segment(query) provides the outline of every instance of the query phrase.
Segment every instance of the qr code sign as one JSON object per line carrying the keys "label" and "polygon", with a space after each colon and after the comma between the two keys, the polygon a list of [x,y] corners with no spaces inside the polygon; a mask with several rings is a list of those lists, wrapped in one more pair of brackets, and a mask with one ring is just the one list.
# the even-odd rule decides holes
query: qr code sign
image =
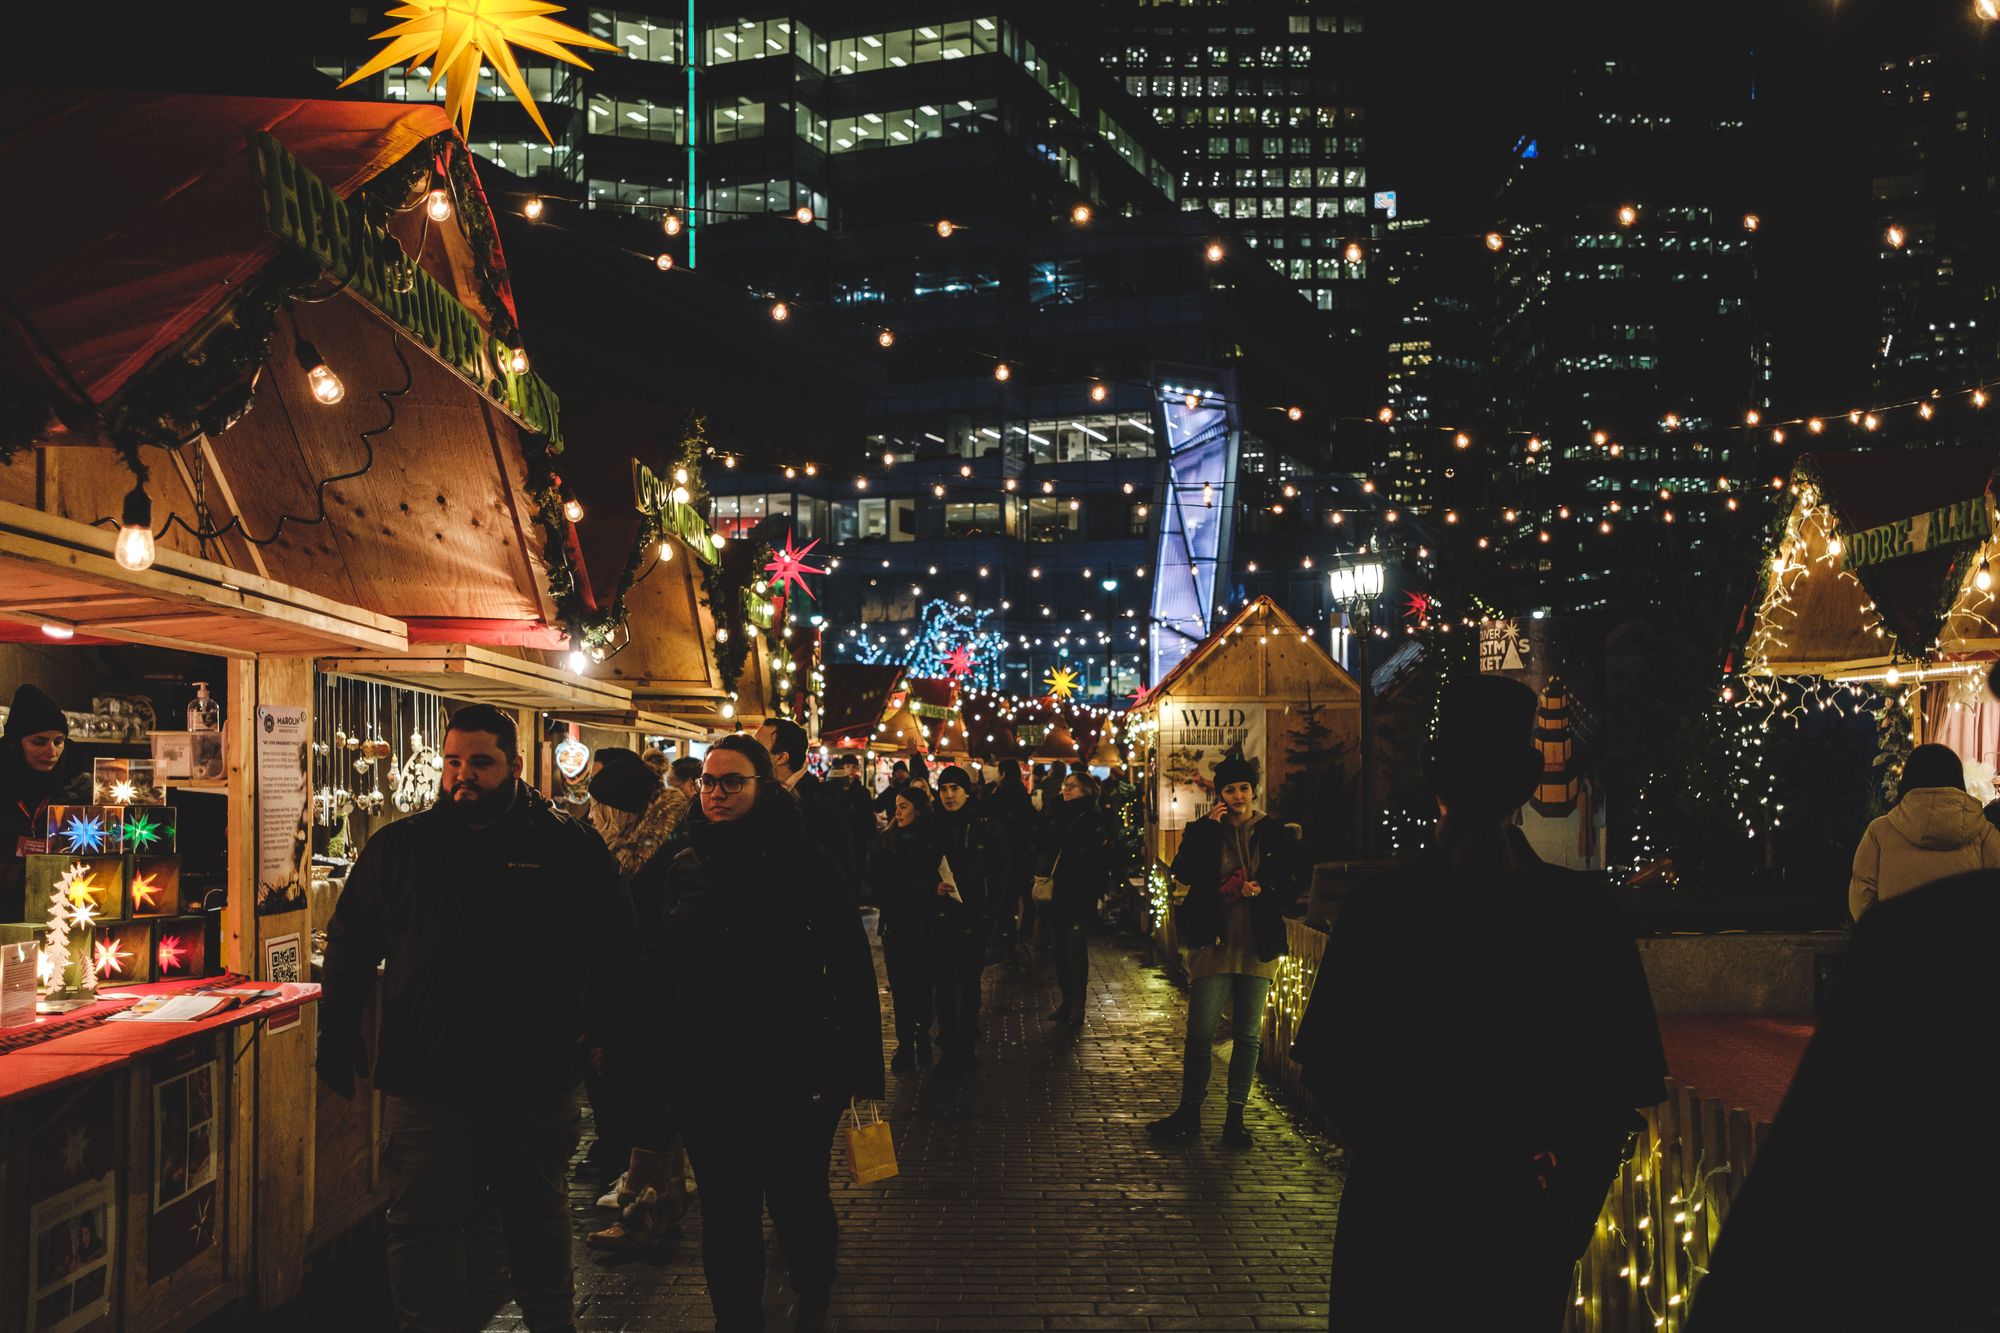
{"label": "qr code sign", "polygon": [[301,938],[295,934],[266,942],[267,980],[275,982],[298,982],[302,980],[301,961]]}

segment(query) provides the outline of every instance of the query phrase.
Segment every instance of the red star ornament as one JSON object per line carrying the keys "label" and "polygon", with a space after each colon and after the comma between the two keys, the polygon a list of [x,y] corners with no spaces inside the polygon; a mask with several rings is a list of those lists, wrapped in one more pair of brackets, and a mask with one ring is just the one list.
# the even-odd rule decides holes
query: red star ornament
{"label": "red star ornament", "polygon": [[960,645],[944,658],[948,673],[955,678],[962,678],[970,673],[975,663],[975,659],[968,645]]}
{"label": "red star ornament", "polygon": [[810,600],[812,596],[803,575],[823,575],[829,571],[805,564],[805,557],[817,544],[817,538],[800,549],[793,549],[791,534],[787,534],[784,548],[763,568],[773,575],[781,590],[785,590],[795,582]]}

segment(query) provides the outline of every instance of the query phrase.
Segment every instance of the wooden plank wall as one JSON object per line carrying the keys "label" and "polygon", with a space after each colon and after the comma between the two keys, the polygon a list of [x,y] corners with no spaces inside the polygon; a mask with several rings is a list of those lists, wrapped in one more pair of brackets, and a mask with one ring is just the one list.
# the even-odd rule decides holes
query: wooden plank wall
{"label": "wooden plank wall", "polygon": [[[1684,1329],[1715,1243],[1769,1128],[1768,1122],[1753,1122],[1745,1111],[1670,1081],[1667,1101],[1642,1113],[1645,1124],[1608,1195],[1589,1247],[1579,1266],[1564,1333],[1651,1333]],[[1260,1069],[1311,1123],[1338,1138],[1323,1111],[1299,1081],[1303,1069],[1288,1058],[1324,951],[1326,935],[1296,920],[1287,920],[1288,953],[1267,1006]]]}

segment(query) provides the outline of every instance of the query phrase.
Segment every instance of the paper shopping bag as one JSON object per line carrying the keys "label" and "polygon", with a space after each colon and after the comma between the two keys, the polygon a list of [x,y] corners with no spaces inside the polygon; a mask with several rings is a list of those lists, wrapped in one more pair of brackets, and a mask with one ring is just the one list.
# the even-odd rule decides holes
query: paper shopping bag
{"label": "paper shopping bag", "polygon": [[864,1122],[857,1104],[850,1103],[850,1126],[845,1131],[851,1176],[856,1185],[866,1185],[897,1177],[898,1169],[890,1128],[871,1104],[870,1118]]}

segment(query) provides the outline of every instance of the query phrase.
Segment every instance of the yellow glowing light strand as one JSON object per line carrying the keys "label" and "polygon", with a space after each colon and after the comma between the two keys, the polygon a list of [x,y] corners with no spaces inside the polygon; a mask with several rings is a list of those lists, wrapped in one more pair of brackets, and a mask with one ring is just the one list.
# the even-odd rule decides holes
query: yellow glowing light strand
{"label": "yellow glowing light strand", "polygon": [[339,86],[344,88],[398,64],[431,65],[430,87],[446,82],[445,109],[464,139],[470,139],[470,122],[482,62],[492,65],[552,146],[553,138],[529,91],[509,43],[589,70],[593,67],[564,48],[566,43],[616,53],[616,45],[545,16],[562,12],[564,7],[539,0],[410,0],[387,11],[386,18],[406,20],[373,36],[389,43]]}

